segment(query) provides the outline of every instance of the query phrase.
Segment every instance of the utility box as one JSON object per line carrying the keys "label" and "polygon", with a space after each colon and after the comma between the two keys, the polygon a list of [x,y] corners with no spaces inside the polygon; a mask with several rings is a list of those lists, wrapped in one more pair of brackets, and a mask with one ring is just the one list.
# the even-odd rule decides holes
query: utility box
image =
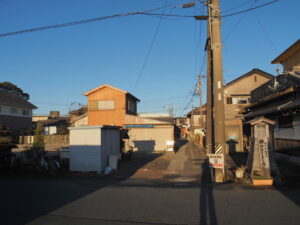
{"label": "utility box", "polygon": [[69,127],[70,133],[70,171],[92,172],[96,172],[100,173],[108,166],[109,160],[109,155],[114,155],[120,159],[120,127],[112,126],[100,125],[102,126],[91,126],[73,127]]}

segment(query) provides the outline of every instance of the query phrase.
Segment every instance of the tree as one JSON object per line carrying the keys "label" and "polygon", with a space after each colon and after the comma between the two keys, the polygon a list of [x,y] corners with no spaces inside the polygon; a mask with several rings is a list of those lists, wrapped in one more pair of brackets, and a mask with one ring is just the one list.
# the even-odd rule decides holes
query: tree
{"label": "tree", "polygon": [[0,82],[0,88],[1,90],[6,92],[18,94],[21,97],[26,100],[29,100],[29,96],[30,97],[28,93],[24,93],[24,91],[23,90],[12,83],[10,82]]}
{"label": "tree", "polygon": [[34,133],[34,140],[33,147],[35,150],[39,150],[44,149],[44,142],[43,131],[43,127],[41,123],[37,123],[37,126]]}
{"label": "tree", "polygon": [[11,144],[13,142],[11,134],[11,132],[5,125],[1,124],[0,125],[0,144]]}

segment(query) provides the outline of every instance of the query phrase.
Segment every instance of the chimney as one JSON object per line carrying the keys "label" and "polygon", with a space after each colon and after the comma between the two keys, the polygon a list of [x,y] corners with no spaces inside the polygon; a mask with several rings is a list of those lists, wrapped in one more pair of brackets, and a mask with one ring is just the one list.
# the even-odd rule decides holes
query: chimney
{"label": "chimney", "polygon": [[58,118],[60,116],[60,112],[58,111],[50,111],[50,118]]}

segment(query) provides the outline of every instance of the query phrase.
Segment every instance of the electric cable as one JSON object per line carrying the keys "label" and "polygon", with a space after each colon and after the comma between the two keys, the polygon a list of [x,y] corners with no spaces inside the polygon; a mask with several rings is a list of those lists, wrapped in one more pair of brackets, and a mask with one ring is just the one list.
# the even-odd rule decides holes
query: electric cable
{"label": "electric cable", "polygon": [[90,23],[99,21],[118,17],[122,17],[132,15],[142,15],[142,13],[147,12],[155,11],[163,8],[170,7],[176,7],[182,4],[168,4],[170,5],[166,5],[149,9],[148,9],[141,11],[136,11],[124,13],[121,13],[108,16],[94,18],[83,20],[75,21],[59,24],[52,25],[39,27],[27,29],[25,29],[17,31],[5,33],[0,33],[0,38],[3,37],[12,36],[27,33],[41,31],[45,30],[61,28],[71,26]]}
{"label": "electric cable", "polygon": [[[133,91],[134,90],[136,90],[137,86],[138,85],[141,78],[143,74],[148,61],[153,48],[155,42],[157,37],[162,20],[162,15],[160,19],[158,22],[156,29],[152,38],[152,40],[149,47],[144,61],[140,72],[134,85]],[[165,0],[164,6],[162,10],[164,11],[167,4],[168,0]]]}

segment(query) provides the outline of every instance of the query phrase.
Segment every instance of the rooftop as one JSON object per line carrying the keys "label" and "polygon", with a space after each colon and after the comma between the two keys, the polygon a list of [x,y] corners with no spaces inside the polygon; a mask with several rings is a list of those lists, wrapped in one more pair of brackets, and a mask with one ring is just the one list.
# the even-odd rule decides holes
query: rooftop
{"label": "rooftop", "polygon": [[122,90],[108,84],[104,84],[102,85],[97,87],[91,90],[84,93],[83,94],[83,95],[87,96],[94,92],[99,90],[103,88],[110,88],[120,92],[126,94],[137,101],[141,101],[139,99],[130,93],[126,91]]}
{"label": "rooftop", "polygon": [[4,91],[0,91],[0,104],[10,106],[22,108],[27,109],[37,109],[37,107],[29,102],[18,95],[13,93],[9,93]]}
{"label": "rooftop", "polygon": [[295,52],[300,51],[300,39],[299,39],[287,49],[283,52],[276,58],[270,63],[275,64],[281,63],[280,64],[283,62],[289,57],[295,53]]}

